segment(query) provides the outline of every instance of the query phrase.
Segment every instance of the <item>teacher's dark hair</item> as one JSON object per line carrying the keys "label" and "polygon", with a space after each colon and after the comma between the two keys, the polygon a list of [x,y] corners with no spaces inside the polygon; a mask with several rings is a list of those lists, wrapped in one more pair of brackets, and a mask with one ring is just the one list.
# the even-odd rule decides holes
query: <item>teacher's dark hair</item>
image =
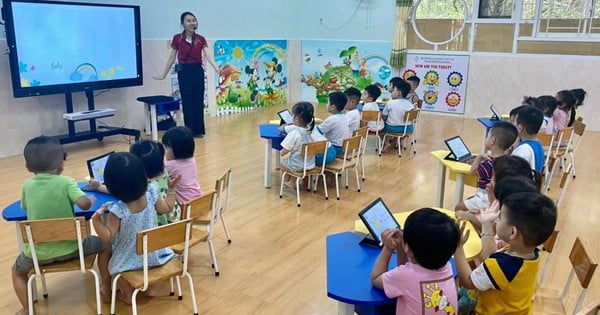
{"label": "teacher's dark hair", "polygon": [[187,15],[190,15],[195,18],[194,19],[198,20],[197,19],[194,14],[188,11],[184,12],[183,12],[180,17],[180,22],[182,26],[184,24],[184,20]]}

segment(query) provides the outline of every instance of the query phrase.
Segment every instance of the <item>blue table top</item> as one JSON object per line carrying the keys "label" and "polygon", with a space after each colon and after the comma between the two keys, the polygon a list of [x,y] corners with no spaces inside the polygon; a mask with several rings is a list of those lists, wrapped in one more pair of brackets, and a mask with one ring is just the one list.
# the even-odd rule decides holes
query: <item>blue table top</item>
{"label": "blue table top", "polygon": [[[394,303],[396,299],[390,299],[386,297],[383,291],[372,286],[371,279],[371,271],[381,249],[358,244],[365,236],[352,232],[344,232],[336,234],[328,235],[326,239],[327,275],[327,296],[342,302],[355,305],[374,306]],[[392,254],[387,270],[391,270],[397,266],[396,255]],[[454,276],[457,275],[454,259],[450,259],[451,264]]]}
{"label": "blue table top", "polygon": [[[328,297],[345,303],[357,305],[380,305],[393,303],[396,300],[387,298],[383,291],[372,286],[370,278],[371,271],[378,255],[382,249],[360,245],[358,243],[365,237],[350,231],[336,234],[326,236],[327,272],[327,293]],[[389,269],[395,268],[397,264],[395,253],[390,260]]]}
{"label": "blue table top", "polygon": [[[75,205],[75,216],[82,216],[89,220],[96,210],[98,210],[104,203],[117,201],[117,199],[111,195],[105,194],[100,192],[92,191],[85,191],[86,195],[90,197],[94,197],[96,199],[89,210],[83,210]],[[27,213],[21,207],[21,201],[19,200],[7,206],[2,212],[2,217],[7,221],[23,221],[27,220]],[[79,182],[78,184],[80,188],[88,184],[87,182]]]}
{"label": "blue table top", "polygon": [[269,140],[272,140],[272,148],[278,150],[282,150],[281,143],[281,142],[285,137],[285,135],[280,133],[278,128],[280,127],[278,125],[270,124],[262,124],[260,125],[259,126],[259,133],[261,138]]}

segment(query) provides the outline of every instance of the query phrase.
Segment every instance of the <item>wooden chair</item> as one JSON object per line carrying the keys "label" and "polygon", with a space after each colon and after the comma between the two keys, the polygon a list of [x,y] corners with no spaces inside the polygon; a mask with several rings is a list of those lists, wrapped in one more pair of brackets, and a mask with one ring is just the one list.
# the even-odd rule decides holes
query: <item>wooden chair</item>
{"label": "wooden chair", "polygon": [[554,230],[550,236],[542,245],[543,245],[542,249],[548,253],[548,254],[545,260],[544,266],[542,270],[542,272],[538,280],[538,286],[542,287],[548,270],[549,263],[554,247],[556,243],[559,232],[560,231]]}
{"label": "wooden chair", "polygon": [[[420,116],[422,108],[423,100],[420,99],[415,103],[413,105],[418,112],[417,115],[416,121],[418,124],[420,120]],[[416,127],[413,131],[414,135],[414,142],[416,143],[417,134],[417,130]]]}
{"label": "wooden chair", "polygon": [[569,291],[574,274],[581,284],[582,290],[572,313],[574,314],[578,311],[586,295],[588,288],[597,265],[595,261],[590,255],[579,238],[576,239],[569,255],[569,259],[572,265],[572,269],[561,295],[551,294],[544,292],[538,292],[532,306],[532,313],[537,314],[547,314],[551,312],[561,311],[561,314],[566,314],[563,302]]}
{"label": "wooden chair", "polygon": [[216,181],[215,185],[216,195],[216,202],[218,214],[219,218],[220,218],[229,244],[232,242],[230,234],[225,220],[224,215],[227,211],[229,206],[230,190],[232,171],[229,167]]}
{"label": "wooden chair", "polygon": [[[97,310],[97,314],[101,314],[100,289],[99,277],[97,272],[92,268],[97,255],[95,254],[84,256],[82,241],[89,236],[89,231],[84,217],[74,217],[76,218],[53,219],[24,221],[20,222],[20,229],[23,241],[29,246],[34,267],[29,273],[27,284],[29,314],[34,314],[34,297],[35,281],[36,277],[40,278],[42,283],[44,299],[48,297],[45,278],[45,274],[52,273],[72,271],[90,272],[94,276]],[[78,241],[79,257],[69,260],[44,265],[40,265],[37,256],[35,246],[40,243],[60,241],[72,241],[74,240]]]}
{"label": "wooden chair", "polygon": [[570,148],[574,131],[574,127],[566,127],[568,128],[563,128],[558,131],[555,137],[556,142],[553,145],[549,153],[548,167],[548,171],[546,177],[545,185],[545,189],[547,192],[550,188],[550,184],[557,164],[559,163],[563,164],[562,160],[568,152],[568,148]]}
{"label": "wooden chair", "polygon": [[[182,205],[181,219],[190,219],[193,221],[193,225],[189,242],[190,247],[194,246],[202,242],[207,241],[212,262],[212,266],[215,270],[215,276],[219,276],[219,270],[213,243],[212,240],[213,228],[216,216],[218,219],[218,212],[216,208],[216,191],[210,191],[201,196]],[[183,242],[172,246],[173,251],[179,255],[183,255],[185,249],[185,245]]]}
{"label": "wooden chair", "polygon": [[336,196],[338,201],[340,199],[339,190],[339,175],[344,173],[345,177],[345,183],[347,189],[348,187],[348,180],[347,171],[353,168],[355,171],[356,180],[357,184],[358,192],[360,192],[360,183],[358,171],[358,162],[357,162],[359,154],[358,154],[361,149],[361,143],[362,141],[360,136],[355,136],[350,138],[344,139],[343,145],[344,151],[344,156],[341,158],[337,158],[331,163],[325,166],[325,170],[329,171],[335,174],[336,186]]}
{"label": "wooden chair", "polygon": [[368,134],[368,127],[365,126],[358,129],[353,132],[352,136],[360,136],[362,141],[361,144],[359,152],[358,161],[360,163],[361,169],[361,176],[363,181],[366,179],[365,174],[365,168],[364,157],[366,150],[366,145]]}
{"label": "wooden chair", "polygon": [[[361,121],[367,122],[367,124],[370,122],[374,122],[378,126],[383,123],[381,112],[382,111],[361,111]],[[381,140],[379,136],[379,128],[376,128],[375,132],[376,144],[376,149],[374,150],[378,151],[381,147]],[[368,140],[367,142],[366,140],[364,145],[366,148]]]}
{"label": "wooden chair", "polygon": [[[112,283],[111,310],[111,315],[115,314],[117,286],[117,281],[121,277],[133,286],[134,290],[131,298],[132,308],[132,314],[137,315],[136,295],[141,291],[146,291],[150,285],[162,280],[175,278],[177,282],[178,292],[178,300],[182,300],[182,295],[180,281],[180,277],[187,277],[194,314],[198,314],[197,306],[192,276],[188,273],[188,258],[190,237],[192,233],[192,222],[189,218],[181,221],[138,232],[136,236],[136,255],[143,255],[143,269],[139,270],[122,272],[114,276]],[[159,249],[183,243],[183,263],[177,259],[172,259],[164,265],[153,267],[148,267],[148,254]]]}
{"label": "wooden chair", "polygon": [[[326,180],[324,171],[325,169],[325,162],[321,167],[308,168],[308,159],[315,156],[317,154],[322,154],[326,156],[328,145],[329,147],[329,141],[323,140],[325,141],[312,142],[304,144],[302,148],[302,155],[304,159],[304,166],[302,171],[296,172],[291,170],[282,162],[281,167],[282,173],[279,198],[283,198],[283,184],[285,180],[285,176],[288,175],[296,178],[297,207],[301,207],[300,200],[300,182],[303,178],[308,177],[309,183],[309,192],[310,190],[312,175],[322,176],[325,189],[325,198],[328,199],[328,193],[326,187]],[[316,191],[318,181],[314,181],[314,191]]]}
{"label": "wooden chair", "polygon": [[575,168],[575,164],[574,155],[578,148],[586,128],[586,124],[579,120],[575,120],[572,126],[574,130],[573,131],[574,133],[572,142],[568,149],[568,153],[570,158],[571,165],[573,166],[573,171],[572,175],[574,179],[576,177]]}
{"label": "wooden chair", "polygon": [[572,164],[569,164],[564,170],[562,174],[561,179],[559,183],[559,187],[560,191],[559,196],[556,201],[556,205],[557,209],[560,209],[561,204],[564,199],[567,189],[568,185],[570,181],[570,177],[572,174],[573,169],[572,168]]}
{"label": "wooden chair", "polygon": [[[398,154],[401,158],[401,153],[403,146],[403,140],[406,138],[410,138],[411,146],[413,150],[413,154],[416,154],[415,139],[415,135],[414,131],[417,127],[416,123],[419,111],[415,109],[405,112],[404,117],[404,125],[407,126],[411,124],[413,125],[413,131],[408,133],[406,127],[402,133],[386,132],[385,133],[381,142],[381,146],[379,152],[380,157],[381,155],[381,151],[388,137],[396,139],[396,143],[398,147]],[[403,148],[406,149],[406,147]]]}

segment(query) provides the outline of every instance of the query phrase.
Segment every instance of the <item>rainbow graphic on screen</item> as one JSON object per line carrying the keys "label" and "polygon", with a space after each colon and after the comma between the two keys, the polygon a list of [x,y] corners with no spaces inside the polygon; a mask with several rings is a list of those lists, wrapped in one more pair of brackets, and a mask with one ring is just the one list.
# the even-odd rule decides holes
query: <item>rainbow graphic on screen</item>
{"label": "rainbow graphic on screen", "polygon": [[75,71],[70,75],[70,80],[75,82],[92,81],[98,81],[98,78],[96,69],[93,64],[87,63],[83,63],[76,67]]}

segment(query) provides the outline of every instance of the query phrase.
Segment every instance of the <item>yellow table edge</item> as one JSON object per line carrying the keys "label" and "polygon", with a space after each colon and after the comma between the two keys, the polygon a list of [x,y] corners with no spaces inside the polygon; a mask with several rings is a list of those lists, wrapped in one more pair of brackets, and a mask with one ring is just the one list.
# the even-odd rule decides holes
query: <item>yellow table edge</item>
{"label": "yellow table edge", "polygon": [[[467,260],[471,260],[477,257],[481,252],[482,248],[481,241],[477,233],[472,225],[467,221],[467,229],[471,231],[469,238],[464,245],[464,249]],[[366,227],[360,218],[359,220],[355,220],[354,227],[354,232],[365,235],[369,233]],[[396,219],[401,226],[403,226],[407,217],[414,211],[407,211],[393,214]],[[455,220],[455,212],[446,209],[433,207],[431,208],[446,214]]]}
{"label": "yellow table edge", "polygon": [[456,179],[457,173],[465,174],[465,185],[473,187],[477,187],[477,177],[469,174],[471,165],[465,163],[448,160],[443,159],[450,152],[446,150],[438,150],[436,151],[431,151],[430,154],[437,159],[441,163],[447,167],[449,171],[448,175],[448,179],[455,181]]}

